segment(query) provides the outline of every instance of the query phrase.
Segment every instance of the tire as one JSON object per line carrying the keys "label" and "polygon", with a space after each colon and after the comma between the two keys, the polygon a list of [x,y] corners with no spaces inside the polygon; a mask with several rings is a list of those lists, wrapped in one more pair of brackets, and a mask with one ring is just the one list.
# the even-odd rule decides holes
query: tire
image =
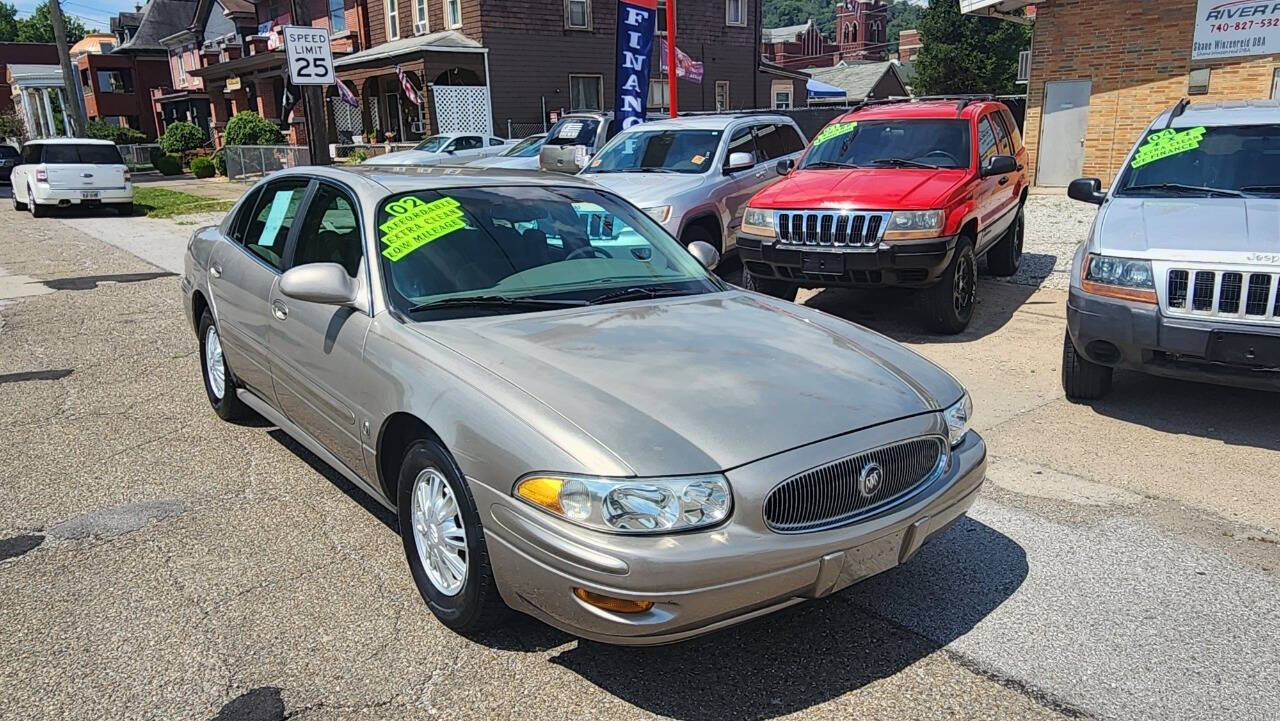
{"label": "tire", "polygon": [[[202,379],[208,400],[216,414],[223,420],[232,421],[244,419],[252,415],[252,410],[240,400],[235,391],[236,385],[230,369],[221,353],[221,340],[216,324],[210,311],[206,308],[201,317],[199,327],[199,339]],[[214,384],[217,376],[221,377],[220,387]],[[210,372],[211,360],[214,365],[214,373]],[[213,342],[217,344],[215,348],[210,347]]]}
{"label": "tire", "polygon": [[760,293],[794,303],[798,292],[797,285],[774,279],[764,279],[755,277],[744,265],[742,272],[743,283],[742,287],[747,290]]}
{"label": "tire", "polygon": [[117,205],[115,209],[121,217],[130,217],[134,215],[135,209],[135,205],[131,202]]}
{"label": "tire", "polygon": [[28,207],[32,217],[37,218],[47,217],[48,213],[48,210],[35,201],[33,194],[30,188],[28,190]]}
{"label": "tire", "polygon": [[23,211],[27,210],[27,203],[21,202],[17,199],[16,187],[11,187],[13,208],[16,211]]}
{"label": "tire", "polygon": [[1111,391],[1113,380],[1113,368],[1091,362],[1077,352],[1069,332],[1064,334],[1064,342],[1062,364],[1062,386],[1067,398],[1071,400],[1095,400],[1103,398]]}
{"label": "tire", "polygon": [[977,295],[976,286],[977,276],[973,240],[963,236],[958,240],[952,259],[939,282],[926,290],[925,301],[928,324],[936,332],[951,335],[958,334],[966,329],[973,315]]}
{"label": "tire", "polygon": [[1024,205],[1019,205],[1014,222],[999,241],[987,253],[988,268],[992,275],[1003,277],[1013,276],[1018,271],[1022,256],[1025,232],[1024,221]]}
{"label": "tire", "polygon": [[[463,635],[484,631],[500,625],[509,617],[510,611],[502,600],[492,573],[481,523],[475,502],[459,468],[450,453],[437,440],[423,439],[413,443],[405,454],[398,478],[398,513],[401,536],[412,577],[427,606],[442,624]],[[430,499],[440,499],[445,510],[437,517],[430,512],[435,503]],[[461,572],[448,559],[461,562]]]}

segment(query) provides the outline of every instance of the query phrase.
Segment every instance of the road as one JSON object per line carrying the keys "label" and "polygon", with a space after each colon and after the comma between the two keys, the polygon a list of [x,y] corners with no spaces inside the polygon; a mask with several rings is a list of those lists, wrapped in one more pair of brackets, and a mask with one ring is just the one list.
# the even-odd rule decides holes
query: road
{"label": "road", "polygon": [[837,595],[692,642],[654,649],[621,649],[579,641],[527,619],[478,640],[446,632],[424,608],[407,574],[393,518],[275,428],[224,424],[210,412],[200,386],[195,338],[181,316],[174,260],[190,227],[144,219],[33,218],[7,209],[0,210],[0,458],[8,471],[0,489],[0,719],[601,719],[670,718],[694,721],[789,718],[820,719],[1280,719],[1280,489],[1280,407],[1277,396],[1120,374],[1112,398],[1085,406],[1064,401],[1058,383],[1065,295],[1060,290],[984,280],[975,325],[960,337],[940,338],[924,333],[907,297],[838,291],[806,293],[803,301],[885,332],[945,366],[970,388],[993,456],[989,481],[971,517],[899,568]]}

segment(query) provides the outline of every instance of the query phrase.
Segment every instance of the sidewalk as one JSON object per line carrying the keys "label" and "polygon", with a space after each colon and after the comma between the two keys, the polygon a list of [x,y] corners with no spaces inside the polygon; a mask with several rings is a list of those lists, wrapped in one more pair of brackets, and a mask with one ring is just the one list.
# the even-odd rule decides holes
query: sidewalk
{"label": "sidewalk", "polygon": [[164,176],[152,173],[138,175],[134,177],[135,185],[167,189],[216,199],[237,200],[250,185],[231,182],[224,177],[198,179],[188,174],[172,176]]}

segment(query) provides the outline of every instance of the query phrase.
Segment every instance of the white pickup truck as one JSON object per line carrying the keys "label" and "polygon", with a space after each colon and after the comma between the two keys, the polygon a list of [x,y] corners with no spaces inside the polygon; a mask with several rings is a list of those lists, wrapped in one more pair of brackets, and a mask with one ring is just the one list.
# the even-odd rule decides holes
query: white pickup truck
{"label": "white pickup truck", "polygon": [[76,205],[87,207],[109,206],[126,216],[133,213],[133,190],[130,172],[115,145],[109,141],[78,138],[48,138],[30,141],[22,146],[20,162],[11,172],[13,203],[16,210],[29,209],[33,216],[41,217],[54,207],[64,208]]}

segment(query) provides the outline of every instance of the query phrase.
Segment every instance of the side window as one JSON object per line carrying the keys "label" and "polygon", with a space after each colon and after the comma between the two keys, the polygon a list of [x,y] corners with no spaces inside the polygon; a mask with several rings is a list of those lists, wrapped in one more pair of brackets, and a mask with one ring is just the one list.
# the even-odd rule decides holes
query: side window
{"label": "side window", "polygon": [[282,181],[268,186],[263,190],[255,212],[244,234],[244,244],[247,249],[277,269],[282,269],[282,253],[302,198],[305,194],[308,181],[304,179]]}
{"label": "side window", "polygon": [[1013,151],[1008,134],[1008,132],[999,113],[993,113],[987,117],[991,122],[994,128],[996,135],[1000,155],[1013,155]]}
{"label": "side window", "polygon": [[501,146],[506,143],[501,139],[496,137],[491,137],[489,140],[489,146]]}
{"label": "side window", "polygon": [[728,168],[729,157],[734,153],[741,152],[751,153],[756,162],[760,163],[760,156],[757,150],[754,135],[750,126],[740,128],[733,133],[729,139],[723,167]]}
{"label": "side window", "polygon": [[245,233],[256,213],[256,204],[261,193],[261,188],[254,188],[241,204],[235,217],[228,225],[225,234],[235,242],[243,245],[245,241]]}
{"label": "side window", "polygon": [[464,136],[456,139],[455,144],[455,149],[460,150],[469,150],[481,148],[483,145],[481,138],[477,136]]}
{"label": "side window", "polygon": [[22,148],[22,164],[39,164],[41,161],[41,150],[43,146],[39,144],[28,144]]}
{"label": "side window", "polygon": [[998,151],[997,143],[995,133],[988,118],[982,118],[978,124],[978,141],[979,163],[984,163],[990,158],[996,155]]}
{"label": "side window", "polygon": [[1016,152],[1022,145],[1022,138],[1016,122],[1010,110],[1006,108],[1000,112],[1003,119],[1007,128],[1008,128],[1012,143],[1013,149]]}
{"label": "side window", "polygon": [[786,124],[766,124],[756,126],[756,144],[760,155],[759,159],[761,162],[773,160],[802,150],[803,144],[799,135],[794,128]]}
{"label": "side window", "polygon": [[318,262],[333,262],[343,266],[351,278],[356,276],[363,253],[355,205],[346,193],[333,186],[321,183],[309,205],[296,244],[291,267]]}

